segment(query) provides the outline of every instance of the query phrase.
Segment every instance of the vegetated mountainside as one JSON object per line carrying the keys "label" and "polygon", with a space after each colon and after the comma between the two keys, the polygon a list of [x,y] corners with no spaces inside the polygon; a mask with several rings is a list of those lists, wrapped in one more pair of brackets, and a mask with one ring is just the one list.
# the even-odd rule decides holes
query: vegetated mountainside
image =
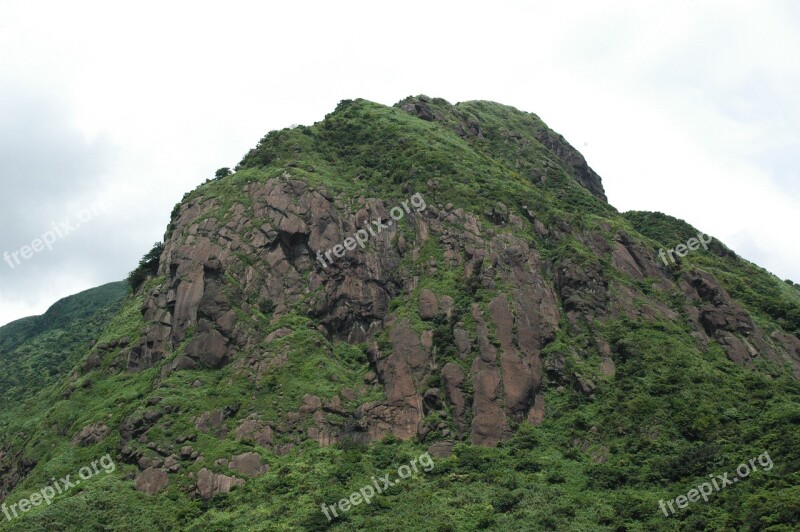
{"label": "vegetated mountainside", "polygon": [[[119,465],[113,474],[96,476],[47,507],[38,507],[7,526],[33,530],[56,528],[318,530],[474,530],[670,530],[726,528],[792,530],[800,518],[800,338],[800,289],[741,259],[716,240],[667,266],[657,257],[658,248],[673,248],[699,232],[685,223],[658,213],[619,213],[606,202],[601,181],[578,152],[534,115],[492,102],[451,103],[416,96],[389,107],[362,100],[344,101],[320,123],[270,133],[244,157],[233,175],[207,183],[185,196],[173,213],[157,274],[132,294],[73,371],[40,400],[35,416],[7,421],[0,439],[0,471],[25,471],[2,479],[0,494],[8,504],[110,452]],[[429,449],[436,467],[329,521],[319,506],[335,503]],[[657,505],[768,451],[774,466],[666,518]],[[318,257],[374,222],[390,220],[392,210],[412,200],[400,219],[369,236],[368,243],[326,263]]]}
{"label": "vegetated mountainside", "polygon": [[43,388],[56,382],[72,369],[86,355],[86,351],[114,314],[119,311],[127,292],[127,283],[120,281],[91,289],[58,301],[43,315],[21,319],[0,327],[0,366],[4,369],[0,374],[0,402],[4,407],[10,403],[20,401],[35,394]]}

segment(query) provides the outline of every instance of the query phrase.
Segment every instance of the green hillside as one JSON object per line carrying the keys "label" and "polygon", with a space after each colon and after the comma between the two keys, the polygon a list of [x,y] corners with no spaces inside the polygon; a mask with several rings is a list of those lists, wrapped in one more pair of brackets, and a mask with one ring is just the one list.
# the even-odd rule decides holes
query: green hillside
{"label": "green hillside", "polygon": [[0,374],[0,403],[5,411],[11,403],[15,403],[35,394],[44,387],[58,382],[85,356],[87,348],[108,323],[112,316],[118,312],[127,292],[127,285],[123,282],[115,282],[85,291],[58,301],[41,316],[23,318],[0,328],[0,363],[4,370]]}

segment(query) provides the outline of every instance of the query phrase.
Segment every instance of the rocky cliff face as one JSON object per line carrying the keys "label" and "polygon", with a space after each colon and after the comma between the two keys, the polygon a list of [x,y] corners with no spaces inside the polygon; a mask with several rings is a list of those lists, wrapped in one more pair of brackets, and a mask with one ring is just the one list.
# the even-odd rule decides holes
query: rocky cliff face
{"label": "rocky cliff face", "polygon": [[[542,380],[591,394],[596,384],[590,376],[567,371],[566,353],[552,350],[545,361],[543,351],[560,334],[577,335],[609,317],[672,323],[690,328],[699,346],[718,341],[734,364],[750,365],[756,356],[791,366],[799,377],[798,337],[777,330],[768,336],[708,273],[665,266],[639,237],[610,220],[591,227],[570,220],[569,212],[543,222],[537,208],[496,202],[481,211],[468,202],[444,201],[440,179],[405,180],[395,187],[406,196],[417,193],[428,200],[426,206],[371,238],[369,244],[325,265],[316,258],[318,251],[331,249],[371,221],[388,219],[396,201],[363,193],[353,198],[304,177],[299,163],[275,157],[281,173],[264,181],[244,182],[232,202],[198,193],[182,203],[176,212],[161,260],[159,283],[148,292],[141,310],[146,324],[139,341],[120,353],[115,363],[119,371],[135,371],[160,366],[162,378],[174,372],[231,365],[255,382],[281,363],[282,352],[270,346],[292,329],[274,327],[287,315],[303,316],[309,329],[329,342],[364,346],[372,372],[363,376],[365,385],[383,395],[383,400],[358,401],[369,392],[344,389],[329,397],[307,396],[294,414],[272,427],[299,442],[308,437],[326,445],[342,441],[373,442],[392,435],[400,439],[459,439],[494,447],[523,422],[538,424],[547,416]],[[572,179],[604,203],[601,181],[573,148],[543,125],[524,132],[499,131],[472,113],[423,97],[398,104],[416,119],[440,123],[486,152],[500,136],[509,148],[502,159],[524,153],[534,142],[561,170],[561,179]],[[598,334],[586,346],[601,357],[596,375],[613,375],[615,358],[625,347],[611,345]],[[346,178],[357,182],[365,177],[353,174]],[[433,282],[452,276],[450,284]],[[296,160],[304,150],[295,146]]]}
{"label": "rocky cliff face", "polygon": [[[139,343],[120,357],[121,368],[131,371],[152,367],[175,352],[192,329],[194,333],[182,353],[163,366],[164,373],[199,367],[218,368],[230,362],[244,368],[259,368],[273,355],[256,349],[267,334],[235,312],[241,301],[244,316],[253,308],[273,307],[272,322],[291,311],[309,316],[329,340],[367,344],[370,362],[387,401],[362,404],[351,411],[341,411],[342,427],[321,426],[312,433],[336,442],[346,432],[359,441],[376,441],[391,433],[402,440],[431,431],[422,421],[429,409],[442,409],[444,401],[457,404],[454,420],[458,436],[468,436],[477,443],[495,444],[510,431],[506,419],[539,421],[544,411],[540,392],[542,373],[540,350],[553,338],[560,319],[554,286],[543,277],[540,256],[524,241],[509,234],[498,235],[462,209],[430,206],[406,219],[405,236],[396,226],[379,234],[368,249],[324,267],[314,259],[314,250],[330,249],[369,220],[388,220],[391,206],[375,198],[361,198],[353,208],[336,209],[334,197],[289,176],[246,187],[251,212],[234,206],[234,214],[225,225],[205,217],[214,203],[183,205],[165,249],[160,273],[167,279],[149,294],[141,311],[148,325]],[[419,287],[419,276],[412,276],[402,264],[405,257],[412,265],[428,241],[440,241],[447,267],[463,270],[469,290],[508,288],[491,299],[485,311],[476,303],[458,309],[452,297]],[[389,310],[389,303],[396,298],[414,299],[423,332]],[[445,341],[459,342],[458,360],[469,369],[436,359],[437,334],[445,334]],[[426,382],[446,380],[445,394],[426,386]],[[463,322],[465,309],[477,327],[470,333]],[[462,389],[467,374],[475,392],[467,395]],[[522,228],[523,220],[515,215],[507,222]],[[383,333],[389,344],[381,348],[376,341]],[[425,264],[420,274],[440,266]]]}

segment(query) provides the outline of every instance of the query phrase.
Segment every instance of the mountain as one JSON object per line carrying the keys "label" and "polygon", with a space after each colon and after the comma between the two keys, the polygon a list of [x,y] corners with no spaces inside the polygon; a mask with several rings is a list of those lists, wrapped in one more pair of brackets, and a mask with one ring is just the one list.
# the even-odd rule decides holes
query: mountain
{"label": "mountain", "polygon": [[[156,272],[130,295],[70,372],[41,392],[26,410],[5,399],[0,440],[0,495],[7,506],[103,457],[115,462],[58,497],[0,525],[0,529],[407,530],[655,530],[710,529],[793,530],[800,517],[800,338],[800,290],[741,258],[716,239],[663,213],[620,213],[608,203],[601,180],[577,150],[534,115],[489,101],[451,103],[418,95],[389,107],[363,100],[344,101],[320,123],[270,132],[236,167],[188,193],[173,211]],[[716,475],[731,475],[742,462],[753,474],[684,506],[679,498]],[[0,334],[0,345],[16,342],[14,330]],[[378,482],[401,475],[396,486]]]}

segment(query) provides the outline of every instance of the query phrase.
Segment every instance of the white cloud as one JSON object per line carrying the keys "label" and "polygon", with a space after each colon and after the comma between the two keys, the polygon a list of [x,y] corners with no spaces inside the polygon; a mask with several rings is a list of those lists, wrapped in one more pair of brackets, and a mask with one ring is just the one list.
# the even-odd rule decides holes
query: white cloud
{"label": "white cloud", "polygon": [[[659,210],[682,218],[725,241],[737,251],[779,275],[800,281],[800,243],[794,231],[800,198],[797,174],[800,139],[800,106],[793,94],[800,84],[798,8],[786,2],[673,2],[668,4],[568,2],[563,3],[473,2],[304,2],[278,5],[256,2],[140,2],[134,5],[80,1],[0,4],[0,85],[9,80],[26,91],[0,101],[0,118],[22,108],[28,89],[47,90],[52,104],[29,110],[15,129],[0,119],[0,135],[16,135],[22,126],[44,138],[70,138],[70,143],[35,152],[42,162],[80,169],[56,192],[30,174],[25,188],[38,190],[40,204],[55,206],[101,194],[121,205],[104,223],[80,233],[60,251],[20,271],[14,279],[0,273],[0,322],[43,310],[58,297],[124,276],[164,230],[172,205],[221,166],[233,166],[268,130],[318,121],[343,98],[365,97],[389,105],[410,94],[424,93],[450,100],[491,99],[536,113],[577,147],[603,178],[611,203],[620,209]],[[59,212],[51,209],[4,227],[3,243],[29,240]],[[23,191],[13,176],[1,173],[4,191]],[[43,282],[39,272],[51,277],[57,270],[59,283]],[[46,136],[56,122],[63,137]]]}

